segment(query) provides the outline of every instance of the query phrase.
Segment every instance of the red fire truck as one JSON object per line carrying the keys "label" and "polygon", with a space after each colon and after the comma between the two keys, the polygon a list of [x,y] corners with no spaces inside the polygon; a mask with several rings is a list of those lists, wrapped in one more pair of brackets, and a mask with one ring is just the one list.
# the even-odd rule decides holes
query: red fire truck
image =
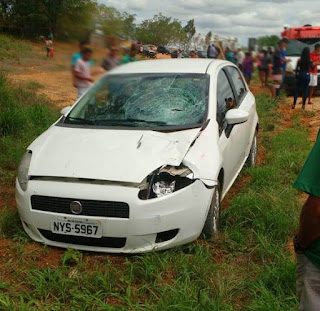
{"label": "red fire truck", "polygon": [[[291,93],[294,87],[294,71],[296,67],[298,60],[304,47],[309,47],[311,52],[314,48],[315,44],[320,43],[320,26],[304,25],[306,26],[300,27],[285,28],[281,35],[282,38],[288,38],[289,42],[286,52],[286,57],[292,60],[288,64],[287,69],[284,78],[284,86],[287,91]],[[320,88],[320,65],[318,68],[318,88]]]}

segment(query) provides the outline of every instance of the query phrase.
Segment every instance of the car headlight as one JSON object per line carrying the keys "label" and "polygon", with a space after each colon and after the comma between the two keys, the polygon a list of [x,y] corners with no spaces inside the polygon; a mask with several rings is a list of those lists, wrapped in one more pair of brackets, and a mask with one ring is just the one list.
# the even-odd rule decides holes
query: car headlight
{"label": "car headlight", "polygon": [[173,193],[175,189],[175,185],[176,181],[174,181],[170,182],[161,180],[162,181],[158,181],[152,185],[152,189],[154,194],[158,197],[160,197]]}
{"label": "car headlight", "polygon": [[18,169],[18,173],[17,178],[20,186],[23,191],[26,191],[28,183],[29,178],[28,173],[32,155],[31,151],[27,151],[23,157],[20,164]]}
{"label": "car headlight", "polygon": [[168,195],[185,187],[191,184],[195,181],[193,173],[190,169],[182,165],[178,167],[166,166],[161,168],[157,170],[147,177],[145,185],[139,192],[139,198],[145,200],[147,199],[158,198]]}

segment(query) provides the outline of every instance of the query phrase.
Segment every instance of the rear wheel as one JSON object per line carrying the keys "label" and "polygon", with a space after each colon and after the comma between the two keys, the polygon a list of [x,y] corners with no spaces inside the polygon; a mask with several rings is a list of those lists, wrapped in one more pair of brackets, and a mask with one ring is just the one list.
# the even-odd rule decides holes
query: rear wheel
{"label": "rear wheel", "polygon": [[257,140],[257,133],[255,133],[251,147],[249,155],[246,164],[248,165],[246,166],[252,167],[256,166],[257,162],[258,145]]}
{"label": "rear wheel", "polygon": [[221,202],[220,185],[218,184],[214,189],[214,191],[210,207],[208,213],[206,221],[202,232],[204,236],[205,239],[210,240],[212,239],[219,230],[219,222],[220,216]]}

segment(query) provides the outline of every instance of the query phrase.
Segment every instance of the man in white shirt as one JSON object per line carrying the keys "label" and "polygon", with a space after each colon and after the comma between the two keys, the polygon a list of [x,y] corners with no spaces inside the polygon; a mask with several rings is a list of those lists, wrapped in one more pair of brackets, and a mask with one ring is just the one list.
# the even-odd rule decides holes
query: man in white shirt
{"label": "man in white shirt", "polygon": [[85,48],[82,52],[82,58],[78,59],[74,68],[75,86],[77,87],[78,93],[78,98],[82,96],[91,86],[93,81],[94,81],[91,75],[91,69],[90,62],[92,55],[92,50],[89,48]]}

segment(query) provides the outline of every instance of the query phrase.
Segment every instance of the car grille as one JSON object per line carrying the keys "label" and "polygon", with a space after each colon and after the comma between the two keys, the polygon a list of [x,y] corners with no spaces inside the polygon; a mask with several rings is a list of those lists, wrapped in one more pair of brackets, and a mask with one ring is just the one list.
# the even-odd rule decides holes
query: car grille
{"label": "car grille", "polygon": [[122,202],[104,201],[88,200],[84,200],[68,198],[62,198],[45,196],[33,195],[31,197],[31,201],[32,209],[37,210],[57,213],[61,213],[74,215],[70,209],[70,203],[74,201],[79,201],[82,206],[82,212],[78,215],[91,216],[97,216],[119,218],[129,218],[129,204]]}
{"label": "car grille", "polygon": [[112,237],[107,237],[95,238],[85,237],[79,236],[67,235],[52,233],[51,231],[40,229],[38,229],[42,236],[49,240],[57,242],[65,243],[70,244],[101,247],[116,248],[121,248],[125,246],[126,242],[126,238]]}

